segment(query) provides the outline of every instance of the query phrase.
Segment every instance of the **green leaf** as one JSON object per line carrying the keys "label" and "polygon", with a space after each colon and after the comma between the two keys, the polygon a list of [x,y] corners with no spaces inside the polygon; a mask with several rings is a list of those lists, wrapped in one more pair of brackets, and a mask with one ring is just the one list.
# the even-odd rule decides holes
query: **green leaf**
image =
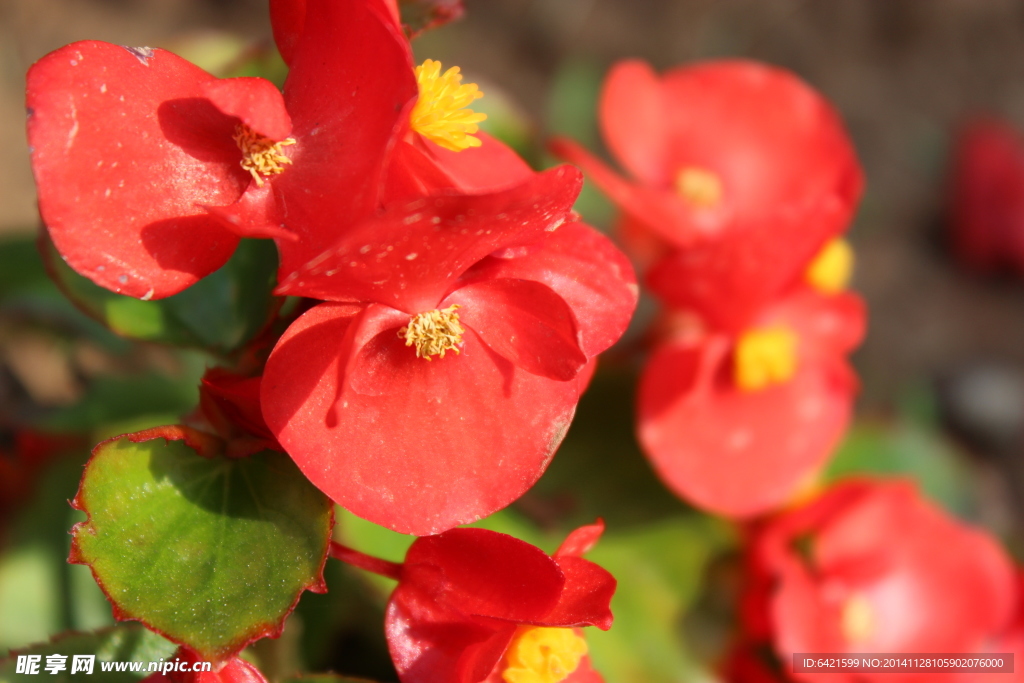
{"label": "green leaf", "polygon": [[694,513],[651,524],[623,533],[607,533],[586,557],[612,573],[619,583],[611,606],[616,621],[608,632],[587,628],[587,637],[594,666],[609,681],[643,681],[647,683],[677,683],[681,681],[706,680],[693,654],[687,650],[681,628],[683,615],[700,591],[706,567],[710,559],[736,543],[729,528],[718,520]]}
{"label": "green leaf", "polygon": [[72,559],[90,566],[121,619],[136,619],[212,660],[227,657],[258,638],[278,633],[304,589],[320,590],[332,523],[331,502],[307,481],[286,455],[268,451],[243,459],[199,456],[186,442],[157,439],[133,444],[127,436],[98,445],[86,469],[76,503],[90,518],[73,529]]}
{"label": "green leaf", "polygon": [[280,300],[272,295],[277,264],[276,249],[269,240],[243,240],[230,260],[219,270],[178,294],[158,301],[143,301],[108,291],[73,271],[60,257],[51,242],[45,243],[44,252],[54,278],[67,296],[86,312],[120,335],[139,340],[159,342],[182,346],[196,346],[224,353],[236,350],[262,329]]}
{"label": "green leaf", "polygon": [[[70,683],[73,679],[80,681],[86,674],[80,673],[70,676],[73,655],[96,655],[93,672],[87,679],[92,683],[129,683],[140,680],[149,675],[147,670],[149,662],[159,662],[169,657],[175,652],[176,646],[138,624],[124,624],[85,634],[73,633],[57,636],[49,642],[10,652],[10,659],[0,659],[0,683],[23,683],[37,677],[16,673],[17,655],[41,655],[40,674],[50,683]],[[54,675],[45,671],[46,656],[54,654],[67,656],[66,669]],[[142,662],[141,671],[104,672],[102,664],[109,662]]]}
{"label": "green leaf", "polygon": [[823,481],[828,482],[858,474],[893,476],[908,476],[916,480],[925,494],[954,513],[968,517],[973,507],[970,492],[970,470],[953,446],[938,433],[905,420],[890,424],[878,422],[859,422],[852,427],[836,455],[829,463],[823,476]]}

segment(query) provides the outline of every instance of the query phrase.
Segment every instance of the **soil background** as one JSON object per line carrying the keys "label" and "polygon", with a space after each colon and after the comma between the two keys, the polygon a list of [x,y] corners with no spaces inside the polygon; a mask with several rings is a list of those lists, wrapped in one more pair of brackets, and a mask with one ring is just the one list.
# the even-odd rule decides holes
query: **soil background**
{"label": "soil background", "polygon": [[[1019,282],[982,280],[958,271],[945,252],[942,233],[947,155],[956,124],[971,113],[989,111],[1024,127],[1024,4],[1015,0],[583,0],[466,0],[466,19],[430,35],[416,46],[421,57],[434,56],[501,87],[536,121],[543,122],[553,81],[567,60],[585,60],[602,68],[624,57],[644,57],[659,70],[701,58],[732,56],[757,59],[792,69],[833,101],[846,119],[867,173],[868,190],[851,237],[859,256],[855,286],[870,304],[870,333],[856,360],[864,381],[861,411],[883,414],[898,403],[910,387],[926,385],[961,368],[990,363],[1004,378],[1024,375],[1024,287]],[[46,52],[78,39],[99,39],[126,45],[167,46],[187,33],[217,29],[249,39],[270,39],[265,0],[0,0],[0,146],[7,155],[0,169],[0,233],[33,230],[37,221],[24,132],[23,94],[25,69]]]}

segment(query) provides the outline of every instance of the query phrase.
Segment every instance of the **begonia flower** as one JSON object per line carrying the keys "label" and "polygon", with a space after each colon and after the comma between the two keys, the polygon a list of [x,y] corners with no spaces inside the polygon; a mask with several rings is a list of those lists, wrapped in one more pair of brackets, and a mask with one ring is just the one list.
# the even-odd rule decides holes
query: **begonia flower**
{"label": "begonia flower", "polygon": [[[776,653],[790,671],[793,652],[847,653],[978,653],[993,634],[1001,633],[1010,625],[1019,597],[1015,570],[1007,554],[990,535],[954,519],[922,497],[912,482],[853,480],[839,484],[809,503],[770,520],[755,543],[760,562],[776,584],[770,605]],[[850,673],[790,673],[796,680],[842,682],[889,680],[892,674]],[[904,673],[901,681],[934,681],[935,674]]]}
{"label": "begonia flower", "polygon": [[707,328],[680,332],[655,350],[643,371],[638,398],[638,438],[661,480],[678,495],[702,508],[734,518],[760,514],[786,502],[824,464],[844,432],[850,418],[857,382],[844,356],[861,341],[864,330],[864,308],[860,299],[850,294],[825,295],[809,287],[802,287],[758,314],[745,330],[733,335]]}
{"label": "begonia flower", "polygon": [[596,543],[604,529],[602,522],[573,531],[553,556],[511,536],[483,529],[462,528],[415,540],[401,565],[370,557],[334,543],[332,556],[399,581],[387,605],[385,627],[389,646],[401,683],[601,683],[601,676],[591,668],[581,628],[592,625],[607,631],[613,619],[609,606],[617,582],[606,570],[580,557]]}
{"label": "begonia flower", "polygon": [[168,51],[146,48],[126,48],[96,41],[77,42],[47,55],[30,69],[27,83],[28,131],[42,217],[59,252],[74,269],[108,289],[141,298],[161,298],[180,291],[225,263],[241,237],[275,237],[282,252],[282,272],[291,272],[335,241],[337,221],[326,235],[306,228],[310,214],[327,214],[342,222],[376,210],[385,157],[398,123],[417,96],[408,53],[390,34],[398,30],[375,2],[364,0],[309,0],[308,10],[312,18],[297,44],[283,95],[268,81],[257,78],[217,79]]}
{"label": "begonia flower", "polygon": [[814,254],[848,226],[862,189],[862,173],[839,116],[827,101],[788,71],[753,62],[740,60],[713,61],[672,69],[659,78],[646,63],[629,59],[614,66],[605,82],[600,102],[599,119],[607,148],[632,178],[624,179],[588,152],[565,138],[551,144],[557,155],[581,166],[624,212],[628,242],[636,243],[636,230],[647,231],[658,243],[643,245],[644,261],[652,261],[648,286],[672,307],[693,309],[721,328],[741,329],[751,315],[795,282]]}
{"label": "begonia flower", "polygon": [[[487,115],[469,109],[483,94],[475,83],[465,83],[459,67],[442,68],[441,62],[428,59],[414,69],[411,46],[402,29],[398,8],[393,0],[362,0],[378,7],[377,17],[389,17],[393,30],[387,35],[391,43],[385,47],[389,52],[397,50],[407,55],[410,70],[402,77],[415,80],[418,94],[414,103],[399,123],[389,155],[382,198],[383,204],[412,199],[442,190],[455,189],[465,192],[486,192],[505,188],[530,178],[534,172],[511,148],[480,130],[478,125]],[[271,15],[275,38],[282,55],[288,59],[301,37],[307,16],[306,0],[272,0]],[[425,10],[439,20],[446,21],[456,17],[462,12],[459,2],[427,0]],[[388,88],[394,86],[382,80],[375,87]]]}
{"label": "begonia flower", "polygon": [[1024,144],[1019,133],[1006,123],[988,119],[971,121],[960,131],[955,151],[952,172],[952,201],[950,221],[953,254],[964,266],[982,272],[1006,270],[1024,274]]}
{"label": "begonia flower", "polygon": [[201,428],[208,428],[225,441],[225,452],[230,457],[244,457],[267,449],[284,451],[266,424],[262,414],[260,396],[261,376],[249,377],[233,373],[221,368],[210,368],[203,376],[199,390],[199,405],[197,416]]}
{"label": "begonia flower", "polygon": [[[153,674],[145,678],[142,683],[267,683],[266,678],[254,665],[236,656],[222,662],[211,663],[211,671],[203,671],[204,663],[198,654],[186,647],[180,647],[172,657],[164,661],[168,666],[167,671]],[[193,667],[199,667],[199,671],[193,671]]]}
{"label": "begonia flower", "polygon": [[637,291],[629,261],[605,238],[583,223],[567,222],[582,179],[574,168],[560,166],[511,189],[492,194],[436,197],[393,209],[349,232],[335,247],[282,283],[278,292],[326,300],[303,315],[285,332],[268,360],[262,384],[262,410],[271,431],[309,479],[336,502],[361,517],[404,533],[431,534],[478,519],[513,502],[539,478],[566,432],[594,357],[621,336],[635,307]]}

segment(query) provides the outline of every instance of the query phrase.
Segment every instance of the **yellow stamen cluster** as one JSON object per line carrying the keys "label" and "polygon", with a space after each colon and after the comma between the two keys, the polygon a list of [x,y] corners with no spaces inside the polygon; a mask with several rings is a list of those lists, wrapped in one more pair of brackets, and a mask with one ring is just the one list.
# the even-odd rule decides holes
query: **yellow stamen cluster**
{"label": "yellow stamen cluster", "polygon": [[875,629],[875,616],[873,607],[867,598],[862,594],[858,593],[849,598],[843,606],[840,619],[841,631],[846,641],[851,644],[864,643],[870,639]]}
{"label": "yellow stamen cluster", "polygon": [[419,97],[411,115],[411,129],[444,148],[457,152],[467,148],[481,146],[481,141],[471,135],[479,131],[478,124],[486,119],[488,115],[465,108],[484,95],[475,83],[461,84],[462,77],[459,67],[451,67],[441,75],[441,62],[428,59],[421,65],[415,68],[415,72],[419,88]]}
{"label": "yellow stamen cluster", "polygon": [[459,315],[455,312],[460,305],[453,305],[445,309],[428,311],[414,316],[407,325],[398,331],[398,337],[405,339],[406,346],[416,346],[416,356],[430,361],[435,354],[444,359],[446,351],[453,351],[459,355],[463,335],[465,331],[459,322]]}
{"label": "yellow stamen cluster", "polygon": [[506,667],[501,676],[506,683],[560,683],[576,670],[581,660],[588,650],[586,641],[570,628],[527,627],[520,630],[507,649],[505,657]]}
{"label": "yellow stamen cluster", "polygon": [[276,175],[284,172],[284,164],[292,164],[291,160],[282,154],[282,148],[297,143],[293,137],[277,142],[257,133],[243,123],[236,127],[233,138],[243,155],[241,167],[250,173],[258,186],[262,187],[264,183],[263,177]]}
{"label": "yellow stamen cluster", "polygon": [[734,378],[737,385],[742,391],[755,391],[763,389],[773,384],[781,384],[792,378],[797,369],[797,337],[794,332],[783,326],[757,329],[744,333],[737,342],[734,354]]}
{"label": "yellow stamen cluster", "polygon": [[851,279],[854,263],[854,254],[851,246],[844,239],[836,238],[826,244],[812,261],[805,274],[808,283],[825,294],[834,294],[844,290]]}
{"label": "yellow stamen cluster", "polygon": [[682,198],[692,205],[698,208],[713,208],[721,202],[723,195],[723,187],[720,177],[713,172],[703,168],[695,167],[685,167],[677,173],[675,181],[675,189]]}

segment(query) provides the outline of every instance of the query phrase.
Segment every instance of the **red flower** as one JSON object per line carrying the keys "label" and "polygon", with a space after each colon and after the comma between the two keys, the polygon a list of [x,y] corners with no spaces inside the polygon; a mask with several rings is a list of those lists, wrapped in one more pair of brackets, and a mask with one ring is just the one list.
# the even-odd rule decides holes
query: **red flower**
{"label": "red flower", "polygon": [[992,120],[975,120],[961,131],[955,152],[952,183],[953,196],[951,222],[954,254],[963,265],[979,271],[1009,269],[1024,274],[1024,147],[1019,134],[1006,123]]}
{"label": "red flower", "polygon": [[210,368],[204,374],[199,390],[199,406],[196,416],[200,428],[210,430],[225,441],[225,452],[230,457],[243,457],[268,449],[284,452],[267,426],[262,414],[260,398],[261,377],[245,377],[220,368]]}
{"label": "red flower", "polygon": [[489,514],[518,498],[541,475],[569,426],[589,361],[621,335],[636,303],[636,288],[629,262],[606,238],[582,223],[568,223],[551,232],[568,217],[580,183],[578,171],[563,166],[505,192],[486,195],[439,197],[390,211],[348,233],[334,248],[283,283],[280,292],[329,300],[309,311],[288,329],[269,358],[263,380],[262,403],[267,425],[315,486],[355,514],[398,531],[420,535],[436,533]]}
{"label": "red flower", "polygon": [[210,671],[192,671],[193,666],[203,667],[203,662],[196,653],[185,647],[181,647],[172,658],[165,660],[164,664],[173,666],[168,668],[166,673],[156,673],[145,678],[143,683],[267,683],[266,679],[255,666],[236,656],[214,666]]}
{"label": "red flower", "polygon": [[407,51],[389,34],[397,30],[372,1],[309,0],[312,20],[297,45],[283,96],[270,82],[256,78],[217,79],[170,53],[158,49],[121,47],[94,41],[78,42],[49,54],[32,67],[28,75],[29,136],[42,216],[59,251],[73,268],[106,288],[141,298],[158,298],[174,294],[224,264],[241,237],[277,237],[282,251],[282,272],[290,272],[335,241],[338,224],[325,234],[309,230],[309,216],[361,217],[376,209],[386,154],[396,127],[417,94]]}
{"label": "red flower", "polygon": [[640,442],[662,480],[677,494],[700,507],[728,516],[740,517],[758,514],[783,504],[826,460],[847,426],[857,383],[844,358],[863,336],[864,316],[862,301],[850,294],[827,296],[803,287],[772,306],[765,308],[740,335],[701,331],[669,341],[656,350],[644,370],[639,389],[638,432]]}
{"label": "red flower", "polygon": [[[990,637],[1003,631],[1009,624],[1018,598],[1014,567],[1001,547],[987,534],[960,523],[920,496],[913,483],[855,480],[838,485],[813,502],[770,521],[757,544],[761,564],[774,578],[777,586],[771,603],[775,648],[788,669],[794,652],[850,653],[980,652]],[[800,681],[860,681],[889,680],[889,674],[791,674]],[[902,680],[933,681],[935,674],[903,674]]]}
{"label": "red flower", "polygon": [[536,547],[504,534],[482,529],[462,528],[415,540],[401,565],[384,566],[383,562],[335,545],[334,556],[362,567],[397,578],[399,582],[388,604],[385,626],[389,647],[402,683],[521,683],[537,680],[574,683],[600,683],[601,677],[590,668],[580,627],[593,626],[606,630],[613,624],[609,604],[617,584],[606,570],[580,557],[596,543],[604,529],[601,522],[575,530],[551,558]]}
{"label": "red flower", "polygon": [[825,100],[789,72],[752,62],[729,59],[673,69],[660,78],[644,62],[628,61],[615,65],[604,84],[599,116],[606,144],[633,180],[624,180],[576,144],[561,139],[552,143],[557,154],[583,167],[622,210],[634,234],[638,226],[657,236],[662,248],[646,247],[649,258],[668,253],[649,273],[649,286],[673,307],[694,309],[715,325],[734,330],[743,328],[750,316],[796,280],[813,255],[848,225],[862,187],[862,174],[839,117]]}

